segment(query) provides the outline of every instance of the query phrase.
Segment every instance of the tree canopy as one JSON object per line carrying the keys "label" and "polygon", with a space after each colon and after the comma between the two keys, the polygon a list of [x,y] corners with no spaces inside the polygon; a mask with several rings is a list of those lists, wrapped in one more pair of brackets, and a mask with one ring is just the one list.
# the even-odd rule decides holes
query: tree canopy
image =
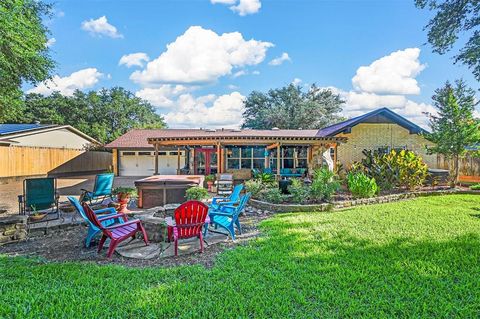
{"label": "tree canopy", "polygon": [[430,120],[431,133],[426,136],[429,140],[435,143],[434,147],[430,148],[430,151],[441,154],[454,159],[455,181],[458,181],[458,158],[466,153],[466,148],[480,142],[480,121],[473,116],[476,104],[475,93],[473,89],[467,87],[463,80],[457,80],[453,86],[447,81],[445,86],[436,90],[433,98],[433,103],[437,110],[438,115],[429,114]]}
{"label": "tree canopy", "polygon": [[47,96],[36,94],[28,94],[25,99],[25,108],[20,122],[29,123],[36,121],[47,124],[71,125],[103,143],[108,143],[133,128],[162,128],[166,127],[163,117],[157,114],[153,106],[147,102],[137,97],[132,93],[120,87],[109,89],[103,89],[99,91],[92,91],[85,93],[77,90],[71,97],[62,95],[57,92]]}
{"label": "tree canopy", "polygon": [[42,18],[50,14],[50,6],[38,0],[1,0],[0,5],[0,122],[19,120],[23,94],[21,90],[22,83],[36,84],[48,78],[55,64],[49,55],[47,44],[49,31],[42,22]]}
{"label": "tree canopy", "polygon": [[291,84],[284,87],[270,90],[266,93],[254,91],[248,96],[245,102],[245,110],[243,114],[244,121],[243,128],[264,129],[270,129],[274,127],[285,129],[319,129],[342,119],[340,115],[344,102],[338,94],[334,94],[330,89],[323,89],[313,85],[305,92],[298,86]]}
{"label": "tree canopy", "polygon": [[480,9],[480,1],[476,0],[415,0],[416,6],[423,9],[426,8],[435,12],[435,16],[430,20],[426,27],[428,31],[428,42],[433,46],[433,51],[440,54],[444,54],[452,49],[460,37],[466,36],[468,39],[455,57],[455,62],[459,62],[469,67],[472,71],[477,80],[480,80],[480,29],[479,31],[480,19],[479,15]]}

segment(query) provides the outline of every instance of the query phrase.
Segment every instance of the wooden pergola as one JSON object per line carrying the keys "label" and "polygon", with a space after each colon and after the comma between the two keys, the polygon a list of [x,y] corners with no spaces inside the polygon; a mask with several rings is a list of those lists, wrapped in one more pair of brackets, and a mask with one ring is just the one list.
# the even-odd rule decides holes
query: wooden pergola
{"label": "wooden pergola", "polygon": [[[309,146],[308,162],[312,161],[312,147],[318,147],[326,149],[334,147],[335,151],[333,160],[336,165],[337,160],[336,157],[338,144],[346,141],[345,137],[289,136],[223,136],[220,134],[212,136],[200,136],[190,137],[184,136],[180,137],[174,136],[170,136],[154,137],[148,138],[148,143],[154,145],[155,155],[155,174],[158,174],[158,155],[160,147],[174,147],[178,148],[178,153],[177,168],[180,169],[180,147],[200,147],[205,146],[216,147],[218,162],[218,173],[224,172],[224,146],[266,146],[266,150],[277,149],[277,154],[279,154],[282,146]],[[279,155],[277,157],[277,168],[281,167]],[[277,175],[279,175],[281,170],[277,169]]]}

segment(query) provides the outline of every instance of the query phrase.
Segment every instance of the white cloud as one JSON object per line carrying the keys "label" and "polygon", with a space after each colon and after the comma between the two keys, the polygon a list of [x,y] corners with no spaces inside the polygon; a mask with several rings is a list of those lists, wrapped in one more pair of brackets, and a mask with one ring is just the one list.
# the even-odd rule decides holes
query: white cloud
{"label": "white cloud", "polygon": [[53,38],[48,39],[46,45],[47,47],[51,47],[52,46],[56,43],[56,39],[52,37]]}
{"label": "white cloud", "polygon": [[248,65],[256,65],[264,61],[267,50],[274,44],[255,40],[245,40],[240,32],[225,33],[220,35],[211,30],[204,29],[199,26],[192,26],[182,35],[173,42],[167,45],[167,50],[154,60],[148,63],[144,70],[133,72],[130,78],[135,82],[143,84],[162,83],[203,83],[212,82],[223,76],[230,74],[234,68],[241,68]]}
{"label": "white cloud", "polygon": [[231,90],[237,90],[240,88],[237,86],[232,84],[228,84],[230,85],[227,85],[227,88]]}
{"label": "white cloud", "polygon": [[367,67],[360,67],[352,80],[355,90],[346,91],[333,87],[329,87],[333,92],[339,94],[346,102],[343,112],[343,116],[352,117],[358,116],[382,107],[387,107],[417,124],[428,129],[428,120],[424,112],[436,114],[436,109],[431,105],[427,103],[418,103],[407,98],[406,95],[420,93],[420,89],[415,78],[426,66],[420,63],[419,58],[420,50],[416,48],[398,51],[375,61]]}
{"label": "white cloud", "polygon": [[261,3],[260,0],[211,0],[209,1],[213,4],[219,4],[230,5],[230,10],[237,13],[241,16],[245,16],[251,14],[258,13],[261,7]]}
{"label": "white cloud", "polygon": [[253,70],[251,74],[254,75],[260,75],[260,71],[256,70],[254,70],[254,72]]}
{"label": "white cloud", "polygon": [[231,76],[234,78],[236,78],[242,76],[247,75],[247,71],[245,70],[240,70],[236,72]]}
{"label": "white cloud", "polygon": [[420,52],[420,48],[409,48],[394,52],[387,56],[378,59],[368,66],[363,66],[359,68],[352,80],[353,87],[358,91],[382,94],[420,94],[420,89],[415,78],[426,66],[420,63],[419,58]]}
{"label": "white cloud", "polygon": [[296,86],[300,85],[303,81],[299,78],[294,78],[294,79],[291,83]]}
{"label": "white cloud", "polygon": [[282,55],[276,58],[275,58],[269,62],[269,65],[276,66],[280,65],[287,61],[291,61],[291,59],[288,54],[289,53],[284,52]]}
{"label": "white cloud", "polygon": [[37,93],[45,95],[49,95],[55,91],[59,91],[60,93],[67,96],[71,96],[74,92],[77,89],[81,90],[87,88],[93,87],[99,80],[103,75],[95,68],[87,68],[74,72],[68,76],[63,77],[59,77],[58,75],[53,76],[53,78],[42,83],[36,87],[27,91],[27,93]]}
{"label": "white cloud", "polygon": [[238,4],[238,5],[229,7],[231,10],[238,13],[241,16],[245,16],[251,14],[258,13],[261,7],[261,3],[260,0],[240,0]]}
{"label": "white cloud", "polygon": [[156,107],[161,108],[171,108],[175,107],[174,98],[180,94],[184,93],[192,89],[188,88],[182,85],[172,85],[166,84],[155,88],[145,88],[140,90],[136,92],[136,96],[146,100]]}
{"label": "white cloud", "polygon": [[146,53],[138,52],[139,53],[134,53],[126,55],[123,55],[119,61],[119,65],[126,65],[127,67],[136,66],[143,67],[144,63],[149,61],[149,57]]}
{"label": "white cloud", "polygon": [[222,128],[236,128],[240,127],[242,119],[242,114],[244,110],[244,101],[245,97],[238,92],[231,92],[233,93],[217,96],[212,94],[196,98],[190,94],[185,94],[181,95],[176,102],[176,109],[163,115],[169,127],[186,128],[201,127]]}
{"label": "white cloud", "polygon": [[82,22],[81,27],[84,30],[95,36],[96,35],[101,36],[105,36],[113,38],[123,38],[123,35],[119,33],[116,27],[108,23],[106,16],[103,16],[95,20],[93,19]]}

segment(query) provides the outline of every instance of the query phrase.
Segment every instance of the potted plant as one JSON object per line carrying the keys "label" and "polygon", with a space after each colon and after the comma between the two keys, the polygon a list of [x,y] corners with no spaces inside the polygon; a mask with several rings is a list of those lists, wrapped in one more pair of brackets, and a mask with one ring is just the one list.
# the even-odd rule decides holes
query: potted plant
{"label": "potted plant", "polygon": [[35,205],[31,205],[30,207],[32,212],[29,217],[30,219],[34,221],[38,221],[42,219],[47,215],[46,213],[38,212]]}
{"label": "potted plant", "polygon": [[214,183],[215,179],[215,176],[212,174],[208,175],[205,178],[206,183],[207,183],[209,193],[210,192],[212,192],[212,187]]}
{"label": "potted plant", "polygon": [[119,204],[119,206],[116,210],[120,213],[127,213],[130,211],[126,208],[131,198],[135,198],[137,197],[137,193],[136,188],[128,187],[118,187],[114,189],[113,189],[112,193],[117,196],[117,200]]}
{"label": "potted plant", "polygon": [[204,201],[209,198],[208,190],[200,186],[195,186],[186,190],[186,199],[189,200],[193,200]]}

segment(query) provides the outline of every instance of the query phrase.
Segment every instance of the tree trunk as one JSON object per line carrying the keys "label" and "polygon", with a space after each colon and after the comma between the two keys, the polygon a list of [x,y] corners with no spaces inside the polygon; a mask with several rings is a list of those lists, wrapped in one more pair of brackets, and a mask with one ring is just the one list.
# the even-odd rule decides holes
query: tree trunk
{"label": "tree trunk", "polygon": [[459,181],[459,157],[458,155],[454,155],[454,172],[455,176],[454,177],[454,181],[455,185],[457,185]]}

